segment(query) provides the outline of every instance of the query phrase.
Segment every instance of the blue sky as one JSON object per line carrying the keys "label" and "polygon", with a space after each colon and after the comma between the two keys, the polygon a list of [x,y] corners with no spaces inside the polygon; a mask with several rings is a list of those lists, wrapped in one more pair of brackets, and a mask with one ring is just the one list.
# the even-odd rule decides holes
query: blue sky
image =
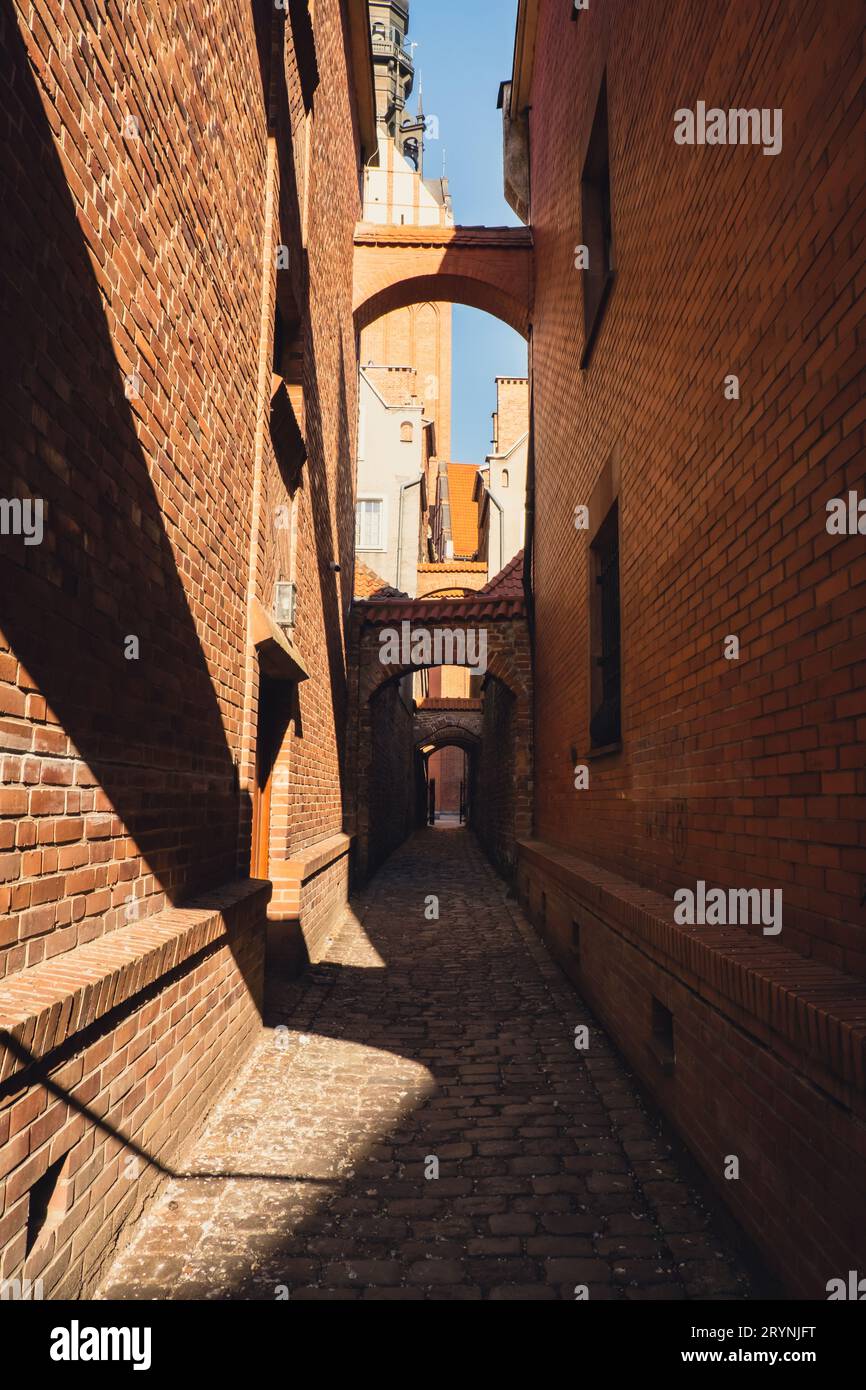
{"label": "blue sky", "polygon": [[[505,201],[502,190],[501,112],[496,109],[499,84],[511,75],[517,0],[410,0],[410,40],[415,42],[416,87],[408,105],[413,111],[421,77],[425,113],[439,117],[439,139],[426,143],[425,176],[438,177],[442,172],[443,149],[456,221],[468,225],[520,225]],[[526,374],[526,343],[516,332],[491,316],[460,306],[454,306],[452,458],[466,462],[482,462],[490,447],[492,413],[495,408],[494,376]]]}

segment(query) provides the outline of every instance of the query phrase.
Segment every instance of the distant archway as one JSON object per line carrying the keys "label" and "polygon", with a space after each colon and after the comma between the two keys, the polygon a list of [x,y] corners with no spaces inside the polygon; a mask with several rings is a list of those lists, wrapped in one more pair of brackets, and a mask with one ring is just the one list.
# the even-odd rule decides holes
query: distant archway
{"label": "distant archway", "polygon": [[[353,801],[346,827],[353,836],[354,876],[363,882],[413,826],[425,822],[424,791],[426,784],[422,747],[458,741],[473,748],[472,775],[473,824],[494,864],[506,875],[514,869],[516,840],[531,836],[532,774],[532,715],[529,634],[522,602],[477,594],[464,599],[371,601],[354,605],[351,640],[352,664],[357,674],[347,776]],[[412,630],[441,628],[457,631],[484,630],[486,649],[482,710],[414,709],[411,736],[398,732],[406,729],[411,686],[408,676],[439,662],[382,663],[381,654],[390,652],[380,639],[393,631],[405,631],[410,655]],[[502,805],[495,812],[481,805],[484,795],[495,795]],[[471,661],[449,660],[448,664],[472,667]]]}
{"label": "distant archway", "polygon": [[479,746],[482,732],[481,713],[479,709],[449,710],[425,709],[416,709],[414,720],[415,747],[421,749],[431,744],[438,748],[449,742],[469,748]]}
{"label": "distant archway", "polygon": [[450,825],[472,824],[471,788],[475,781],[475,766],[480,743],[459,736],[438,741],[435,746],[423,750],[426,775],[426,796],[429,825],[445,820]]}

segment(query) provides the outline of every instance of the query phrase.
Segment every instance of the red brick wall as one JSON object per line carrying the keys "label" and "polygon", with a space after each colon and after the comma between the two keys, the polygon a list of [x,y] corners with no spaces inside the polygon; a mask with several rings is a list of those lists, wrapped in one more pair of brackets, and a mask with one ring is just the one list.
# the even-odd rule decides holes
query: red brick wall
{"label": "red brick wall", "polygon": [[370,715],[372,723],[371,758],[369,781],[370,870],[374,870],[395,849],[400,845],[416,824],[417,788],[412,714],[401,696],[399,684],[392,683],[384,687],[370,702]]}
{"label": "red brick wall", "polygon": [[301,852],[296,860],[272,863],[273,889],[268,911],[266,970],[268,982],[279,990],[281,982],[298,974],[311,962],[319,959],[331,928],[339,917],[348,897],[350,838],[342,834],[317,844],[311,851]]}
{"label": "red brick wall", "polygon": [[408,306],[382,316],[362,331],[360,360],[364,364],[403,366],[410,365],[416,369],[418,393],[424,405],[424,418],[433,422],[436,457],[450,458],[451,440],[451,409],[452,305],[448,303],[422,303]]}
{"label": "red brick wall", "polygon": [[430,698],[465,699],[470,698],[472,674],[468,668],[456,666],[441,666],[430,668],[427,674],[429,679],[428,693]]}
{"label": "red brick wall", "polygon": [[514,695],[501,681],[490,679],[485,686],[482,711],[482,735],[479,749],[475,756],[471,792],[471,823],[492,862],[507,877],[513,873],[515,861],[515,808],[518,790],[515,784],[516,773],[515,740],[518,734],[514,716]]}
{"label": "red brick wall", "polygon": [[345,903],[347,897],[349,861],[347,853],[305,881],[302,905],[305,941],[312,958],[316,959],[324,944],[328,932],[335,920],[334,904]]}
{"label": "red brick wall", "polygon": [[[62,16],[41,5],[28,26],[9,9],[2,22],[11,69],[8,100],[19,138],[4,147],[3,308],[12,355],[3,370],[5,448],[0,495],[31,494],[46,501],[44,543],[26,548],[14,537],[2,537],[3,588],[16,602],[4,607],[0,677],[3,875],[0,974],[30,965],[123,923],[123,903],[134,893],[146,914],[193,890],[234,876],[240,795],[235,768],[241,733],[245,595],[262,245],[263,111],[250,18],[238,12],[217,29],[200,9],[189,3],[174,13],[114,12],[97,26],[72,6]],[[187,113],[171,95],[181,73],[202,95]],[[137,372],[140,398],[126,400],[123,375]],[[139,660],[125,660],[125,639],[132,634],[141,642]],[[124,137],[126,117],[138,121],[139,139]],[[215,69],[230,63],[233,83],[219,82]]]}
{"label": "red brick wall", "polygon": [[[342,830],[343,812],[340,772],[341,746],[346,724],[346,661],[344,622],[350,602],[354,540],[354,480],[357,420],[357,362],[352,311],[353,231],[361,212],[358,146],[353,137],[353,113],[341,3],[331,0],[313,7],[317,62],[321,80],[315,94],[312,115],[304,119],[299,80],[289,42],[287,80],[293,123],[290,149],[284,149],[281,172],[284,203],[289,202],[289,216],[284,211],[281,238],[288,246],[296,297],[302,305],[304,437],[308,456],[296,497],[298,536],[295,578],[298,587],[297,622],[293,636],[311,676],[299,684],[297,709],[277,764],[289,774],[283,811],[275,808],[270,846],[286,856]],[[301,223],[290,214],[296,201],[307,205],[304,244]],[[267,511],[262,522],[265,535],[274,525],[274,511]],[[305,164],[310,174],[305,200],[300,182]],[[273,589],[263,584],[262,602],[269,607]],[[279,483],[273,501],[280,506]]]}
{"label": "red brick wall", "polygon": [[436,780],[436,813],[460,814],[460,787],[466,776],[466,758],[462,749],[450,746],[431,754],[428,760],[428,777]]}
{"label": "red brick wall", "polygon": [[528,378],[496,378],[497,404],[495,423],[494,453],[505,454],[521,438],[526,434],[529,426],[529,397]]}
{"label": "red brick wall", "polygon": [[422,598],[439,596],[447,594],[475,592],[483,588],[488,581],[487,564],[468,560],[467,562],[427,563],[418,566],[417,597]]}
{"label": "red brick wall", "polygon": [[[532,781],[532,704],[530,643],[525,617],[501,618],[501,603],[490,599],[490,621],[480,599],[476,617],[468,617],[462,604],[444,602],[435,607],[422,601],[410,609],[410,620],[404,602],[388,601],[355,604],[352,620],[352,714],[348,738],[347,783],[351,793],[351,809],[345,826],[353,837],[353,876],[362,883],[382,858],[370,852],[375,837],[382,834],[382,818],[390,818],[388,853],[399,844],[406,831],[398,835],[400,826],[411,827],[426,816],[422,796],[403,807],[402,796],[408,777],[406,756],[397,751],[408,743],[395,732],[389,745],[386,719],[393,705],[379,703],[387,684],[402,668],[382,667],[381,634],[392,625],[399,634],[401,620],[424,628],[439,627],[453,631],[486,633],[488,682],[500,681],[512,695],[511,729],[513,737],[505,756],[491,746],[489,769],[491,779],[498,777],[496,758],[507,756],[511,780],[507,787],[509,814],[513,815],[507,860],[499,862],[505,873],[512,868],[514,839],[527,837],[531,833]],[[392,729],[398,730],[404,718],[400,714]],[[389,758],[397,760],[392,769]]]}
{"label": "red brick wall", "polygon": [[[622,886],[621,912],[614,914],[608,901],[618,888],[604,872],[594,873],[589,891],[580,865],[577,874],[531,850],[522,853],[518,876],[518,894],[543,939],[616,1042],[646,1088],[697,1157],[714,1188],[763,1255],[780,1282],[794,1297],[825,1300],[827,1281],[858,1265],[866,1236],[866,1212],[862,1199],[866,1158],[866,1103],[861,1080],[843,1076],[836,1047],[817,1040],[833,1010],[826,983],[816,1003],[823,1016],[815,1029],[786,1031],[779,1021],[811,995],[807,961],[798,973],[793,952],[787,952],[781,989],[768,987],[768,954],[757,945],[751,954],[740,940],[729,943],[739,964],[756,955],[763,979],[752,979],[743,992],[749,1002],[734,999],[727,964],[715,959],[711,967],[712,982],[658,947],[640,909],[666,907],[664,899]],[[673,1052],[667,1072],[653,1035],[654,1000],[672,1015]],[[738,1178],[725,1177],[729,1155],[739,1159]],[[799,996],[780,1004],[786,984]],[[712,948],[727,945],[716,931]]]}
{"label": "red brick wall", "polygon": [[[803,4],[598,0],[573,23],[570,5],[542,0],[531,108],[532,213],[537,275],[533,331],[536,476],[536,834],[667,891],[702,878],[726,885],[784,888],[784,944],[863,976],[866,970],[863,736],[866,731],[863,538],[828,536],[826,500],[863,487],[863,148],[862,14],[844,0]],[[587,536],[573,525],[574,506],[588,503],[601,470],[614,451],[619,455],[623,637],[623,752],[592,764],[590,790],[575,792],[572,763],[588,749]],[[579,370],[583,348],[582,275],[573,265],[580,240],[580,175],[603,70],[607,73],[616,279],[587,371]],[[672,113],[701,99],[720,106],[783,108],[783,149],[773,158],[752,147],[677,147]],[[722,658],[727,634],[740,638],[740,661]],[[725,400],[724,378],[739,375],[741,400]]]}
{"label": "red brick wall", "polygon": [[[145,995],[138,984],[92,1038],[77,1005],[60,1013],[66,1032],[49,1043],[20,1016],[20,996],[62,952],[66,986],[91,1000],[115,997],[114,957],[133,949],[134,928],[160,943],[203,890],[229,907],[248,868],[259,664],[246,636],[250,601],[271,609],[274,585],[292,562],[275,520],[293,490],[298,516],[296,645],[306,669],[283,751],[290,776],[277,810],[276,852],[285,854],[342,830],[341,746],[346,724],[344,621],[350,599],[357,370],[351,305],[353,229],[360,210],[359,157],[343,3],[319,0],[313,17],[320,80],[310,115],[303,115],[290,26],[267,0],[210,14],[188,1],[100,12],[74,1],[1,17],[6,109],[16,136],[0,152],[3,338],[0,497],[45,499],[43,544],[0,535],[0,624],[0,1276],[18,1274],[31,1186],[53,1161],[57,1125],[75,1147],[63,1190],[63,1221],[24,1271],[72,1293],[84,1289],[122,1221],[147,1198],[156,1179],[150,1165],[130,1185],[116,1173],[131,1140],[159,1160],[174,1156],[253,1037],[261,1007],[266,895],[260,890],[242,912],[226,911],[223,934],[180,965],[168,947]],[[308,456],[298,485],[281,469],[268,428],[277,244],[289,244],[304,375],[295,399]],[[317,930],[345,898],[346,858],[311,881],[306,899]],[[8,1076],[6,1030],[27,1042],[65,1091],[56,1098],[33,1073]],[[88,950],[108,937],[104,984],[87,973]],[[276,25],[275,72],[285,69],[285,96],[270,83],[272,26]],[[65,1092],[94,1111],[75,1119]],[[269,130],[268,101],[275,88],[279,116]],[[138,660],[125,659],[130,636],[139,639]],[[108,1138],[95,1115],[119,1131]]]}
{"label": "red brick wall", "polygon": [[[23,133],[1,156],[11,215],[4,220],[6,342],[17,346],[3,374],[6,434],[0,496],[32,495],[46,500],[44,543],[26,548],[19,537],[0,537],[4,590],[17,596],[2,618],[0,667],[0,975],[38,962],[200,890],[246,872],[257,674],[245,636],[254,463],[261,476],[252,589],[270,610],[275,579],[289,577],[275,517],[289,499],[267,432],[256,431],[259,366],[269,366],[275,271],[267,249],[283,238],[289,245],[304,346],[304,428],[308,458],[296,495],[298,615],[295,639],[308,670],[285,749],[292,771],[280,828],[287,851],[341,829],[340,732],[346,724],[343,620],[350,596],[356,367],[351,305],[352,232],[359,212],[358,154],[340,3],[330,0],[314,10],[320,80],[311,117],[303,117],[290,25],[284,25],[288,102],[273,133],[279,149],[275,196],[283,212],[267,227],[267,113],[251,7],[213,23],[195,5],[157,6],[152,23],[136,10],[95,24],[72,6],[58,20],[42,5],[29,25],[4,17],[4,41],[11,54],[13,120]],[[257,12],[265,68],[272,9],[263,0]],[[307,171],[304,250],[296,170]],[[140,378],[140,397],[125,399],[124,374]],[[129,635],[140,642],[139,660],[124,659]],[[138,139],[124,136],[127,116],[137,122]],[[268,263],[263,319],[262,265]]]}
{"label": "red brick wall", "polygon": [[[94,1287],[105,1259],[111,1256],[125,1222],[140,1212],[200,1125],[259,1032],[264,960],[263,890],[227,910],[220,942],[191,956],[177,972],[77,1033],[74,1042],[54,1051],[38,1077],[20,1066],[0,1087],[0,1278],[41,1279],[45,1298],[86,1298]],[[48,1217],[28,1254],[28,1207],[32,1185],[61,1163]]]}

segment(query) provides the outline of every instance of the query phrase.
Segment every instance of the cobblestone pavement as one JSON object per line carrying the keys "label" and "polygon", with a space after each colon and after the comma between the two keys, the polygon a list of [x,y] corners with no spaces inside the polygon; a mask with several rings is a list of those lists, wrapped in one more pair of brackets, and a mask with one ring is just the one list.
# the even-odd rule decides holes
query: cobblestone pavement
{"label": "cobblestone pavement", "polygon": [[[323,960],[269,1003],[270,1023],[232,1090],[216,1105],[206,1131],[165,1186],[108,1272],[97,1297],[131,1299],[574,1299],[583,1285],[590,1299],[728,1299],[749,1297],[746,1271],[722,1241],[635,1092],[625,1065],[549,956],[466,830],[423,831],[394,855],[332,936]],[[589,1051],[575,1050],[575,1027],[589,1025]],[[425,898],[439,895],[439,921],[425,920]]]}

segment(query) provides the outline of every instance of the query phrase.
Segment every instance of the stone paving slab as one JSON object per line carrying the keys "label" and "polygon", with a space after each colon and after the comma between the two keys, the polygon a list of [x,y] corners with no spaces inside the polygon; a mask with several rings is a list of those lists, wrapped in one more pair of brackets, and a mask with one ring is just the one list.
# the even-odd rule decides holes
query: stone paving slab
{"label": "stone paving slab", "polygon": [[[322,961],[269,999],[268,1026],[230,1093],[215,1107],[205,1132],[164,1187],[107,1273],[96,1297],[108,1299],[290,1300],[526,1300],[743,1299],[751,1296],[747,1271],[718,1232],[641,1102],[625,1065],[549,955],[466,830],[422,831],[392,857],[333,934]],[[425,920],[425,902],[431,893],[439,897],[439,920]],[[589,1050],[574,1049],[575,1027],[589,1027]]]}

